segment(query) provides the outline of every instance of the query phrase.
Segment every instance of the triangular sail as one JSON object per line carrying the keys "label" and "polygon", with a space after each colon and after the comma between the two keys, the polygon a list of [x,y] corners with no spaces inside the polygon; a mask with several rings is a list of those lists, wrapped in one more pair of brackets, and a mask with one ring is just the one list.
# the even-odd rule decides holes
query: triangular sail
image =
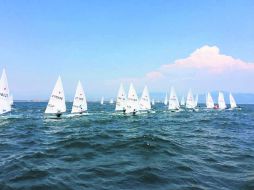
{"label": "triangular sail", "polygon": [[232,109],[237,107],[236,101],[235,100],[232,94],[230,93],[229,97],[230,101],[230,105]]}
{"label": "triangular sail", "polygon": [[146,111],[144,110],[149,110],[151,109],[151,105],[149,93],[147,86],[145,86],[145,87],[142,94],[139,104],[140,110]]}
{"label": "triangular sail", "polygon": [[195,108],[195,101],[191,90],[189,90],[187,97],[186,104],[186,108],[191,109]]}
{"label": "triangular sail", "polygon": [[175,87],[171,87],[171,90],[169,100],[169,104],[168,109],[171,110],[178,110],[180,107],[178,99],[174,88]]}
{"label": "triangular sail", "polygon": [[131,113],[135,112],[139,110],[139,103],[137,94],[135,89],[134,88],[133,84],[131,84],[129,89],[127,101],[126,113]]}
{"label": "triangular sail", "polygon": [[113,98],[111,98],[109,102],[111,104],[115,103],[114,102]]}
{"label": "triangular sail", "polygon": [[183,95],[181,99],[180,105],[183,106],[185,105],[185,100]]}
{"label": "triangular sail", "polygon": [[2,74],[0,81],[0,114],[7,113],[5,112],[10,112],[11,110],[10,96],[9,91],[8,82],[5,70],[4,68]]}
{"label": "triangular sail", "polygon": [[195,98],[195,107],[199,106],[198,105],[198,97],[199,99],[198,93]]}
{"label": "triangular sail", "polygon": [[225,109],[226,107],[225,101],[224,98],[224,94],[221,92],[219,92],[218,101],[219,109]]}
{"label": "triangular sail", "polygon": [[115,110],[118,111],[122,111],[126,109],[126,96],[125,91],[122,84],[121,84],[119,88],[117,97],[116,102],[116,106]]}
{"label": "triangular sail", "polygon": [[87,111],[87,104],[86,97],[81,83],[79,80],[76,90],[75,97],[74,97],[72,109],[71,113],[81,113]]}
{"label": "triangular sail", "polygon": [[103,105],[104,103],[104,97],[102,97],[101,100],[100,104]]}
{"label": "triangular sail", "polygon": [[13,102],[13,97],[12,93],[9,97],[10,106],[11,105],[13,105],[14,101]]}
{"label": "triangular sail", "polygon": [[213,109],[214,107],[214,102],[212,97],[209,91],[206,96],[206,107],[209,109]]}
{"label": "triangular sail", "polygon": [[59,76],[52,93],[46,109],[45,113],[51,114],[64,113],[66,110],[65,98],[64,93],[61,77]]}
{"label": "triangular sail", "polygon": [[167,105],[168,103],[168,95],[167,92],[164,100],[164,105]]}

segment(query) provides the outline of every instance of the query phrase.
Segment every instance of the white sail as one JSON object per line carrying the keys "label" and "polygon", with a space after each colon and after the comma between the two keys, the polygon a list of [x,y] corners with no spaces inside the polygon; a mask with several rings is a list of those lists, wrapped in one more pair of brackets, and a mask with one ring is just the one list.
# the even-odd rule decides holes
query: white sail
{"label": "white sail", "polygon": [[137,112],[139,109],[139,103],[137,94],[134,88],[133,84],[131,84],[129,89],[128,96],[127,100],[126,113],[130,113]]}
{"label": "white sail", "polygon": [[186,108],[191,109],[195,108],[196,106],[195,105],[195,101],[191,90],[189,90],[186,101]]}
{"label": "white sail", "polygon": [[198,93],[195,98],[195,107],[199,106],[198,105],[198,96],[199,98]]}
{"label": "white sail", "polygon": [[11,105],[15,104],[14,103],[13,99],[13,95],[11,94],[9,97],[10,106]]}
{"label": "white sail", "polygon": [[104,97],[102,97],[101,100],[100,104],[103,105],[104,103]]}
{"label": "white sail", "polygon": [[111,98],[109,102],[111,104],[115,103],[114,102],[113,98]]}
{"label": "white sail", "polygon": [[75,97],[74,97],[72,109],[71,113],[81,113],[87,111],[87,104],[86,97],[81,83],[79,80],[76,90]]}
{"label": "white sail", "polygon": [[181,99],[180,105],[183,106],[185,105],[185,100],[183,95]]}
{"label": "white sail", "polygon": [[224,94],[221,92],[219,92],[218,101],[219,109],[225,109],[226,107],[225,101],[224,98]]}
{"label": "white sail", "polygon": [[179,101],[178,100],[174,87],[171,87],[170,97],[169,98],[169,102],[168,109],[171,110],[176,110],[180,109]]}
{"label": "white sail", "polygon": [[151,109],[151,105],[149,93],[147,86],[145,86],[145,87],[142,94],[139,104],[139,106],[140,110],[145,111],[145,110],[149,110]]}
{"label": "white sail", "polygon": [[125,91],[122,84],[121,83],[119,88],[117,97],[116,102],[116,106],[115,110],[118,111],[122,111],[126,109],[126,96]]}
{"label": "white sail", "polygon": [[154,105],[155,105],[155,100],[153,98],[151,104]]}
{"label": "white sail", "polygon": [[236,101],[235,100],[232,94],[230,93],[229,97],[230,101],[230,105],[232,109],[237,107]]}
{"label": "white sail", "polygon": [[62,82],[61,77],[59,76],[52,93],[48,103],[47,107],[45,111],[45,113],[50,114],[55,114],[62,113],[66,112],[66,108],[64,92]]}
{"label": "white sail", "polygon": [[214,107],[214,102],[212,97],[209,91],[206,96],[206,107],[209,109],[213,109]]}
{"label": "white sail", "polygon": [[9,92],[8,82],[5,70],[4,68],[3,70],[0,82],[0,114],[6,113],[11,111],[10,95]]}
{"label": "white sail", "polygon": [[164,105],[167,105],[168,103],[168,95],[167,92],[164,100]]}

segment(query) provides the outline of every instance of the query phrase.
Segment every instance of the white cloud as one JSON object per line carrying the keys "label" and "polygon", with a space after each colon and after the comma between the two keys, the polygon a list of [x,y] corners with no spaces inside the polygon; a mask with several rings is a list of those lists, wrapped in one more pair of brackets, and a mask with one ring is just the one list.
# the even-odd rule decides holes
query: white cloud
{"label": "white cloud", "polygon": [[192,88],[198,92],[202,92],[216,90],[221,90],[237,92],[254,92],[254,63],[248,63],[239,59],[236,59],[232,57],[227,55],[221,54],[219,48],[215,46],[210,46],[206,45],[198,49],[197,49],[187,57],[182,59],[177,60],[172,63],[163,65],[157,69],[148,73],[144,77],[138,78],[134,78],[122,79],[122,81],[130,82],[131,81],[137,84],[137,86],[141,86],[147,83],[153,91],[164,91],[169,88],[170,85],[174,85],[180,91],[184,92],[188,90],[188,88]]}

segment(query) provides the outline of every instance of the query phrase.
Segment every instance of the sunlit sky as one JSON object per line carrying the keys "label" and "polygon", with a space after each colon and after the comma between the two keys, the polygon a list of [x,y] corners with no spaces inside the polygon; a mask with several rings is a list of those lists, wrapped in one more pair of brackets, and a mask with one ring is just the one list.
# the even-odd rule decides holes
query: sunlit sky
{"label": "sunlit sky", "polygon": [[113,98],[116,94],[121,81],[127,90],[130,82],[132,82],[140,93],[146,83],[151,92],[167,92],[172,84],[179,93],[184,93],[190,88],[200,92],[219,90],[254,93],[254,21],[254,0],[207,0],[184,1],[174,0],[129,0],[125,1],[113,0],[106,1],[90,0],[75,0],[71,1],[57,0],[12,1],[0,0],[0,69],[6,68],[10,89],[16,99],[47,99],[50,95],[58,76],[61,75],[67,99],[73,97],[78,80],[81,80],[88,98],[95,99],[104,96]]}

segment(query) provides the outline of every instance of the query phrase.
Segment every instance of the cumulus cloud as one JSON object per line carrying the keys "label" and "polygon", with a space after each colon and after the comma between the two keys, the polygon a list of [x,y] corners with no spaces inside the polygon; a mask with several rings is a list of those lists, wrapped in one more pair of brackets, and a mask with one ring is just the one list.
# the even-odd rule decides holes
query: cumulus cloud
{"label": "cumulus cloud", "polygon": [[254,92],[253,84],[254,82],[254,63],[248,63],[239,59],[227,55],[221,54],[219,48],[215,46],[210,46],[206,45],[202,47],[197,49],[187,57],[182,59],[177,60],[172,63],[166,64],[161,66],[157,69],[148,73],[144,77],[138,78],[134,78],[122,79],[127,82],[132,81],[138,85],[148,84],[152,90],[159,91],[164,90],[170,86],[173,85],[181,91],[186,92],[190,87],[198,92],[201,92],[217,90],[221,90],[237,92]]}

